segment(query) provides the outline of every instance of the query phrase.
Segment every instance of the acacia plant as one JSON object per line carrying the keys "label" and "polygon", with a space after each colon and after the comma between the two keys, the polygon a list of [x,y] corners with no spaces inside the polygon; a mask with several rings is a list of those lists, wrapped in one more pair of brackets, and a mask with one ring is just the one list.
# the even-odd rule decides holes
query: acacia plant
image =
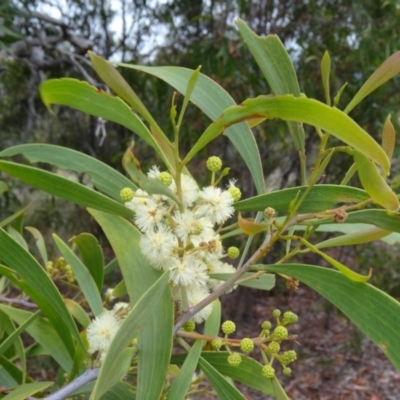
{"label": "acacia plant", "polygon": [[[234,384],[238,382],[278,399],[288,398],[278,379],[280,374],[290,376],[292,362],[296,360],[296,338],[289,330],[299,317],[290,311],[281,314],[278,307],[251,337],[233,338],[236,327],[233,321],[222,322],[219,297],[241,285],[267,290],[274,286],[276,277],[285,280],[288,287],[295,290],[300,281],[313,288],[335,305],[384,351],[396,368],[400,368],[398,345],[400,328],[400,303],[368,283],[372,271],[353,270],[326,253],[327,248],[365,243],[400,233],[398,196],[387,182],[395,141],[394,129],[389,117],[385,120],[381,146],[347,114],[374,90],[400,71],[400,52],[393,54],[377,69],[343,110],[337,107],[343,87],[332,100],[329,87],[330,61],[328,52],[322,57],[321,72],[326,104],[301,94],[291,59],[277,36],[258,37],[239,19],[238,30],[272,89],[272,93],[247,99],[238,106],[223,88],[197,70],[175,67],[155,67],[119,64],[161,78],[184,96],[179,110],[173,97],[170,115],[171,135],[166,134],[113,65],[93,53],[89,54],[93,67],[113,94],[100,90],[86,82],[67,78],[44,81],[39,90],[45,105],[62,104],[123,125],[152,147],[164,165],[142,172],[132,144],[121,158],[127,177],[95,159],[70,149],[44,144],[20,145],[1,151],[0,170],[36,188],[84,206],[102,228],[115,254],[115,260],[105,266],[102,250],[95,236],[85,233],[73,237],[68,244],[54,234],[54,241],[62,257],[49,261],[42,234],[32,226],[25,228],[35,237],[42,264],[31,255],[22,234],[23,210],[2,222],[0,230],[1,289],[3,302],[0,306],[2,338],[0,380],[7,399],[35,398],[60,399],[80,394],[91,399],[184,399],[192,394],[211,395],[228,400],[245,398]],[[299,156],[301,186],[272,191],[265,187],[262,164],[251,128],[274,118],[285,120]],[[240,186],[219,157],[212,156],[202,165],[196,157],[207,144],[222,133],[229,139],[248,167],[258,194],[243,200]],[[185,110],[191,102],[200,108],[212,121],[187,154],[180,152],[180,129],[185,120]],[[27,366],[27,358],[48,354],[59,370],[53,382],[34,382]],[[92,188],[43,169],[4,159],[19,155],[32,162],[42,162],[90,176]],[[353,164],[336,185],[320,183],[328,164],[353,159]],[[319,142],[316,157],[306,158],[304,124],[310,125]],[[202,188],[190,174],[192,160],[205,169],[210,178]],[[113,289],[104,287],[104,275],[119,267],[123,278]],[[327,267],[303,264],[299,260],[307,252],[316,253]],[[245,234],[248,238],[242,248],[224,245],[226,238]],[[68,298],[63,298],[54,282],[68,284]],[[318,242],[318,230],[334,233],[330,239]],[[24,347],[21,332],[27,332],[35,341]],[[265,255],[275,256],[275,262],[265,264]],[[127,302],[114,300],[127,295]],[[254,220],[244,213],[256,213]]]}

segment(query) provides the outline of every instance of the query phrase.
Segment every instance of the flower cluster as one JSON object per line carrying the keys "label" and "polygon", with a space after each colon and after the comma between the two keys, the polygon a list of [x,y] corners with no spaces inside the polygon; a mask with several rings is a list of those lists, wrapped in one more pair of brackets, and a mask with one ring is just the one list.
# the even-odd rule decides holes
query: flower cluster
{"label": "flower cluster", "polygon": [[[213,185],[200,189],[194,179],[185,174],[181,174],[178,182],[167,172],[162,172],[156,167],[152,167],[147,175],[151,179],[160,179],[179,200],[177,201],[163,194],[150,194],[140,188],[129,197],[124,188],[121,194],[127,207],[135,211],[134,222],[143,234],[140,243],[140,249],[149,262],[154,268],[165,271],[169,271],[170,281],[174,287],[175,299],[180,303],[182,308],[186,309],[195,305],[209,295],[210,291],[214,290],[221,285],[221,281],[210,278],[210,274],[227,273],[235,272],[234,266],[220,260],[226,256],[217,229],[234,214],[233,202],[239,197],[240,190],[234,186],[234,182],[225,190]],[[208,318],[213,306],[208,305],[196,314],[193,319],[197,324]],[[235,198],[230,192],[235,192]]]}

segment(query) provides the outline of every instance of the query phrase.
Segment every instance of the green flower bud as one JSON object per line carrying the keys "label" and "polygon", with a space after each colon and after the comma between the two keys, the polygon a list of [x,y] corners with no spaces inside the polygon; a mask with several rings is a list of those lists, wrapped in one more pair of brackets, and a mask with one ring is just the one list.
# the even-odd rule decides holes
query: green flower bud
{"label": "green flower bud", "polygon": [[166,186],[169,186],[172,182],[172,177],[170,173],[166,171],[162,171],[164,172],[160,172],[157,177],[158,177],[158,179],[162,181]]}
{"label": "green flower bud", "polygon": [[296,323],[298,320],[298,316],[294,313],[290,311],[288,311],[283,314],[282,324],[285,325],[293,323]]}
{"label": "green flower bud", "polygon": [[297,354],[295,350],[290,350],[283,353],[282,362],[285,365],[290,364],[288,363],[294,362],[297,358]]}
{"label": "green flower bud", "polygon": [[284,367],[283,370],[283,375],[288,377],[289,375],[290,377],[292,370],[291,372],[291,368],[287,367]]}
{"label": "green flower bud", "polygon": [[120,191],[120,197],[123,202],[128,202],[133,199],[134,195],[134,191],[130,188],[128,188],[126,187]]}
{"label": "green flower bud", "polygon": [[273,332],[273,337],[277,340],[282,341],[280,340],[285,340],[288,336],[288,329],[283,326],[277,326]]}
{"label": "green flower bud", "polygon": [[268,347],[265,351],[266,354],[275,354],[279,352],[280,350],[280,344],[278,342],[274,341],[273,341],[269,343]]}
{"label": "green flower bud", "polygon": [[236,367],[239,366],[242,361],[242,358],[240,354],[238,353],[232,353],[228,356],[227,360],[229,365],[232,366]]}
{"label": "green flower bud", "polygon": [[276,318],[280,317],[281,313],[282,312],[278,309],[274,309],[272,314],[274,318]]}
{"label": "green flower bud", "polygon": [[212,340],[211,345],[214,350],[219,350],[222,346],[222,340],[219,338],[217,338]]}
{"label": "green flower bud", "polygon": [[270,321],[264,321],[261,326],[263,330],[267,330],[271,329],[272,324],[271,323]]}
{"label": "green flower bud", "polygon": [[193,332],[195,330],[196,326],[195,322],[192,320],[188,320],[188,322],[187,320],[183,326],[183,330],[187,331],[188,332]]}
{"label": "green flower bud", "polygon": [[232,321],[228,320],[223,323],[221,327],[223,333],[227,335],[229,335],[235,332],[236,328],[235,323]]}
{"label": "green flower bud", "polygon": [[254,344],[252,340],[249,338],[243,338],[240,343],[240,347],[242,352],[247,353],[251,352],[254,348]]}
{"label": "green flower bud", "polygon": [[272,366],[268,365],[264,365],[264,367],[262,369],[262,374],[265,378],[269,379],[273,379],[275,376],[275,370]]}
{"label": "green flower bud", "polygon": [[231,195],[234,201],[235,202],[239,201],[241,197],[241,193],[240,189],[234,186],[232,186],[228,188],[228,191]]}
{"label": "green flower bud", "polygon": [[222,166],[222,161],[219,157],[215,156],[210,156],[212,157],[209,157],[206,164],[208,169],[213,172],[217,172],[217,171],[221,170]]}
{"label": "green flower bud", "polygon": [[238,248],[234,246],[228,247],[227,254],[230,259],[236,259],[240,254],[240,252]]}

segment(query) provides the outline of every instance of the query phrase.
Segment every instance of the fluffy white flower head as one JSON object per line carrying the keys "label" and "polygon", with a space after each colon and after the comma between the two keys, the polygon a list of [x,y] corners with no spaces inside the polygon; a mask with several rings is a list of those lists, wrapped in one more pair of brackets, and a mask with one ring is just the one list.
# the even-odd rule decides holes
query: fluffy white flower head
{"label": "fluffy white flower head", "polygon": [[[209,293],[206,289],[202,288],[197,288],[199,289],[194,289],[190,291],[188,291],[188,298],[189,306],[192,307],[199,303],[201,301],[209,295]],[[193,316],[193,320],[197,323],[201,323],[202,322],[208,318],[212,311],[212,303],[206,306]]]}
{"label": "fluffy white flower head", "polygon": [[[183,174],[182,173],[181,178],[182,200],[185,207],[191,207],[198,197],[199,193],[199,188],[195,180],[187,175]],[[172,192],[176,194],[177,190],[174,179],[169,187]]]}
{"label": "fluffy white flower head", "polygon": [[190,255],[187,254],[181,258],[177,258],[172,260],[172,264],[170,268],[170,279],[175,285],[188,286],[193,282],[195,277],[195,273],[193,267],[193,263],[198,263],[199,261]]}
{"label": "fluffy white flower head", "polygon": [[205,232],[210,232],[213,227],[212,222],[202,217],[196,217],[194,213],[190,210],[186,210],[182,213],[178,212],[174,215],[174,218],[176,225],[174,229],[175,232],[178,237],[185,242],[191,237],[202,235]]}
{"label": "fluffy white flower head", "polygon": [[135,212],[136,212],[134,219],[135,223],[142,232],[146,232],[155,228],[161,221],[163,219],[167,209],[153,200],[154,199],[149,199],[146,203],[136,208]]}
{"label": "fluffy white flower head", "polygon": [[220,224],[224,223],[227,219],[233,215],[234,211],[232,204],[233,204],[233,199],[231,195],[228,191],[223,191],[217,187],[210,186],[202,189],[199,194],[200,202],[198,206],[196,211],[196,215],[208,218],[214,223]]}
{"label": "fluffy white flower head", "polygon": [[150,231],[143,235],[140,241],[140,248],[143,254],[155,268],[165,270],[171,265],[168,262],[173,252],[174,248],[178,243],[176,236],[172,234],[169,228],[163,225],[157,226],[155,231]]}
{"label": "fluffy white flower head", "polygon": [[114,311],[105,311],[94,319],[91,323],[87,329],[87,338],[89,345],[89,349],[88,351],[91,355],[97,351],[104,353],[107,351],[110,344],[119,328],[120,324],[120,320],[116,317]]}

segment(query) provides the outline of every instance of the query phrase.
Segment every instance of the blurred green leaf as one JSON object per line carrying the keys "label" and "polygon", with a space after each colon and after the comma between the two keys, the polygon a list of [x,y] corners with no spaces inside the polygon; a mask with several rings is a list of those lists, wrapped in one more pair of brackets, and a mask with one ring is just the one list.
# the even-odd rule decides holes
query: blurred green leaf
{"label": "blurred green leaf", "polygon": [[[57,332],[47,319],[43,318],[37,318],[25,329],[31,337],[40,344],[47,354],[54,358],[58,364],[62,367],[64,371],[70,371],[72,367],[72,358],[64,344],[59,338]],[[8,306],[0,304],[0,310],[6,314],[14,321],[20,325],[24,324],[33,314],[33,313]]]}
{"label": "blurred green leaf", "polygon": [[330,93],[330,81],[331,61],[330,56],[328,51],[326,51],[323,56],[321,62],[321,75],[323,87],[325,95],[325,101],[328,106],[332,105],[331,104]]}
{"label": "blurred green leaf", "polygon": [[221,323],[221,303],[219,299],[217,299],[212,303],[213,307],[211,313],[205,322],[204,330],[204,334],[206,335],[213,336],[217,336],[219,332]]}
{"label": "blurred green leaf", "polygon": [[85,328],[89,325],[91,321],[87,314],[87,313],[82,307],[82,306],[73,300],[66,298],[64,301],[67,308],[71,314],[75,319],[77,321]]}
{"label": "blurred green leaf", "polygon": [[373,91],[383,84],[396,75],[400,72],[400,51],[397,51],[384,61],[374,72],[367,80],[362,86],[347,106],[344,111],[347,114],[359,103],[367,96]]}
{"label": "blurred green leaf", "polygon": [[[225,134],[231,141],[247,165],[251,173],[258,193],[265,193],[265,188],[262,167],[258,148],[254,136],[247,123],[242,123],[231,127],[226,130]],[[228,107],[236,104],[231,96],[224,89],[211,79],[201,73],[191,96],[191,102],[198,107],[213,121],[219,118],[223,110]],[[180,67],[151,67],[119,63],[118,65],[124,67],[139,70],[155,76],[163,80],[182,94],[186,92],[187,83],[194,70]]]}
{"label": "blurred green leaf", "polygon": [[49,319],[58,333],[71,355],[73,355],[75,350],[72,340],[73,336],[80,344],[80,339],[78,331],[75,324],[66,308],[60,293],[52,281],[44,270],[30,254],[19,245],[0,227],[0,252],[2,261],[18,274],[22,279],[15,278],[14,282],[16,281],[38,306]]}
{"label": "blurred green leaf", "polygon": [[205,358],[200,357],[199,362],[200,367],[217,393],[220,400],[235,400],[237,399],[244,400],[245,398],[243,394],[239,392],[237,388],[227,381],[225,377],[220,374],[217,369],[216,369],[204,359]]}
{"label": "blurred green leaf", "polygon": [[11,392],[1,399],[3,400],[23,400],[41,391],[45,390],[54,384],[53,382],[37,382],[31,383],[24,384],[16,388]]}
{"label": "blurred green leaf", "polygon": [[179,374],[175,378],[172,383],[168,391],[167,400],[183,400],[186,398],[186,394],[194,375],[198,362],[201,352],[204,341],[197,340],[192,347],[187,356],[181,368]]}
{"label": "blurred green leaf", "polygon": [[10,175],[15,177],[24,182],[44,191],[67,200],[86,207],[90,207],[114,214],[120,215],[129,218],[133,216],[133,212],[123,205],[100,193],[86,187],[86,186],[79,184],[55,174],[39,169],[11,162],[4,161],[0,161],[0,170],[5,172]]}
{"label": "blurred green leaf", "polygon": [[[300,95],[300,90],[295,70],[288,53],[281,41],[277,35],[269,35],[265,37],[261,37],[255,34],[247,25],[243,20],[237,18],[236,24],[242,37],[256,61],[272,90],[273,94],[278,95],[292,94],[298,98]],[[299,151],[303,154],[305,153],[305,136],[303,127],[299,124],[288,121],[289,130],[296,148]]]}
{"label": "blurred green leaf", "polygon": [[245,100],[241,105],[228,107],[222,114],[221,117],[211,124],[201,136],[184,159],[187,163],[196,153],[230,126],[242,121],[253,118],[265,118],[270,119],[279,118],[286,121],[302,122],[319,128],[331,134],[340,140],[358,150],[378,164],[381,165],[386,175],[390,172],[390,162],[386,154],[375,140],[353,120],[344,113],[338,109],[330,107],[316,100],[303,97],[295,97],[291,95],[285,95],[281,96],[259,96],[255,98]]}
{"label": "blurred green leaf", "polygon": [[[137,398],[151,400],[159,397],[164,385],[164,381],[169,363],[172,346],[173,334],[173,302],[170,290],[166,290],[161,293],[161,299],[155,312],[147,314],[146,323],[139,332],[138,339],[139,350],[138,355],[138,373]],[[109,214],[94,210],[89,210],[104,231],[117,257],[131,302],[135,304],[146,291],[161,276],[161,272],[152,268],[140,251],[139,242],[142,235],[133,224],[121,218],[117,218]]]}
{"label": "blurred green leaf", "polygon": [[382,136],[382,147],[385,152],[390,160],[391,160],[396,144],[396,137],[394,127],[392,123],[391,122],[391,115],[389,114],[386,119],[383,129]]}
{"label": "blurred green leaf", "polygon": [[96,284],[98,291],[101,296],[101,291],[103,286],[104,268],[104,261],[103,252],[101,247],[98,242],[97,238],[91,234],[87,233],[82,233],[78,235],[73,237],[70,241],[75,244],[78,248],[80,254],[84,264],[90,273],[93,279]]}
{"label": "blurred green leaf", "polygon": [[0,356],[0,369],[1,372],[5,372],[8,376],[8,381],[9,379],[10,384],[5,384],[3,383],[1,378],[0,381],[2,386],[7,386],[5,387],[13,388],[21,385],[23,381],[23,374],[21,370],[8,359],[2,356]]}
{"label": "blurred green leaf", "polygon": [[[314,185],[305,199],[300,206],[299,211],[303,213],[319,212],[329,209],[335,205],[341,203],[357,203],[368,199],[369,195],[364,190],[340,185]],[[308,187],[304,186],[279,190],[247,199],[234,203],[234,206],[237,211],[262,211],[268,207],[272,207],[278,212],[287,212],[289,208],[290,203],[297,195],[301,196]]]}
{"label": "blurred green leaf", "polygon": [[140,119],[123,100],[91,85],[86,82],[70,78],[63,78],[61,79],[52,79],[42,82],[40,86],[40,93],[43,101],[48,108],[53,104],[60,104],[72,107],[76,109],[94,116],[100,117],[105,119],[122,125],[134,132],[153,148],[168,167],[170,163],[148,129]]}
{"label": "blurred green leaf", "polygon": [[400,355],[398,348],[400,325],[400,303],[382,291],[366,283],[359,283],[349,280],[339,272],[333,270],[310,265],[296,264],[281,264],[277,265],[266,266],[266,271],[285,274],[299,280],[312,288],[326,298],[342,311],[367,336],[377,345],[381,348],[396,368],[400,371]]}
{"label": "blurred green leaf", "polygon": [[330,247],[347,246],[359,244],[372,242],[373,241],[378,240],[391,234],[391,231],[386,230],[373,226],[365,229],[359,230],[356,232],[350,233],[333,238],[318,243],[314,246],[319,249]]}
{"label": "blurred green leaf", "polygon": [[93,278],[89,271],[81,261],[67,245],[55,234],[53,234],[53,238],[58,248],[65,259],[70,266],[79,285],[79,287],[88,303],[88,304],[94,315],[96,317],[103,313],[103,306],[99,291]]}
{"label": "blurred green leaf", "polygon": [[120,201],[119,193],[123,188],[128,187],[136,191],[136,186],[128,179],[123,175],[111,167],[96,159],[80,152],[64,147],[47,144],[27,144],[25,145],[20,145],[8,148],[0,152],[0,157],[11,157],[15,155],[20,154],[27,158],[31,163],[43,162],[58,166],[59,168],[87,174],[90,176],[92,182],[96,189],[114,199]]}
{"label": "blurred green leaf", "polygon": [[397,211],[399,207],[399,201],[396,195],[381,175],[375,163],[363,154],[355,150],[354,155],[354,159],[356,163],[359,177],[363,187],[375,202],[389,211]]}
{"label": "blurred green leaf", "polygon": [[2,221],[0,221],[0,227],[2,227],[6,226],[22,216],[23,215],[24,215],[27,210],[29,206],[29,205],[19,210],[13,214]]}
{"label": "blurred green leaf", "polygon": [[43,236],[40,231],[33,227],[25,227],[25,231],[26,230],[31,233],[35,240],[35,243],[39,251],[39,253],[43,261],[45,267],[47,265],[48,259],[47,254],[46,247]]}
{"label": "blurred green leaf", "polygon": [[[107,352],[101,367],[100,372],[91,396],[91,400],[97,400],[119,380],[123,377],[129,367],[129,362],[126,368],[120,368],[121,360],[125,355],[124,353],[127,347],[138,334],[139,330],[146,326],[148,321],[148,316],[156,312],[157,306],[162,298],[162,293],[169,290],[168,284],[169,276],[168,270],[140,297],[123,321],[114,338]],[[140,337],[139,340],[139,347],[140,345]]]}

